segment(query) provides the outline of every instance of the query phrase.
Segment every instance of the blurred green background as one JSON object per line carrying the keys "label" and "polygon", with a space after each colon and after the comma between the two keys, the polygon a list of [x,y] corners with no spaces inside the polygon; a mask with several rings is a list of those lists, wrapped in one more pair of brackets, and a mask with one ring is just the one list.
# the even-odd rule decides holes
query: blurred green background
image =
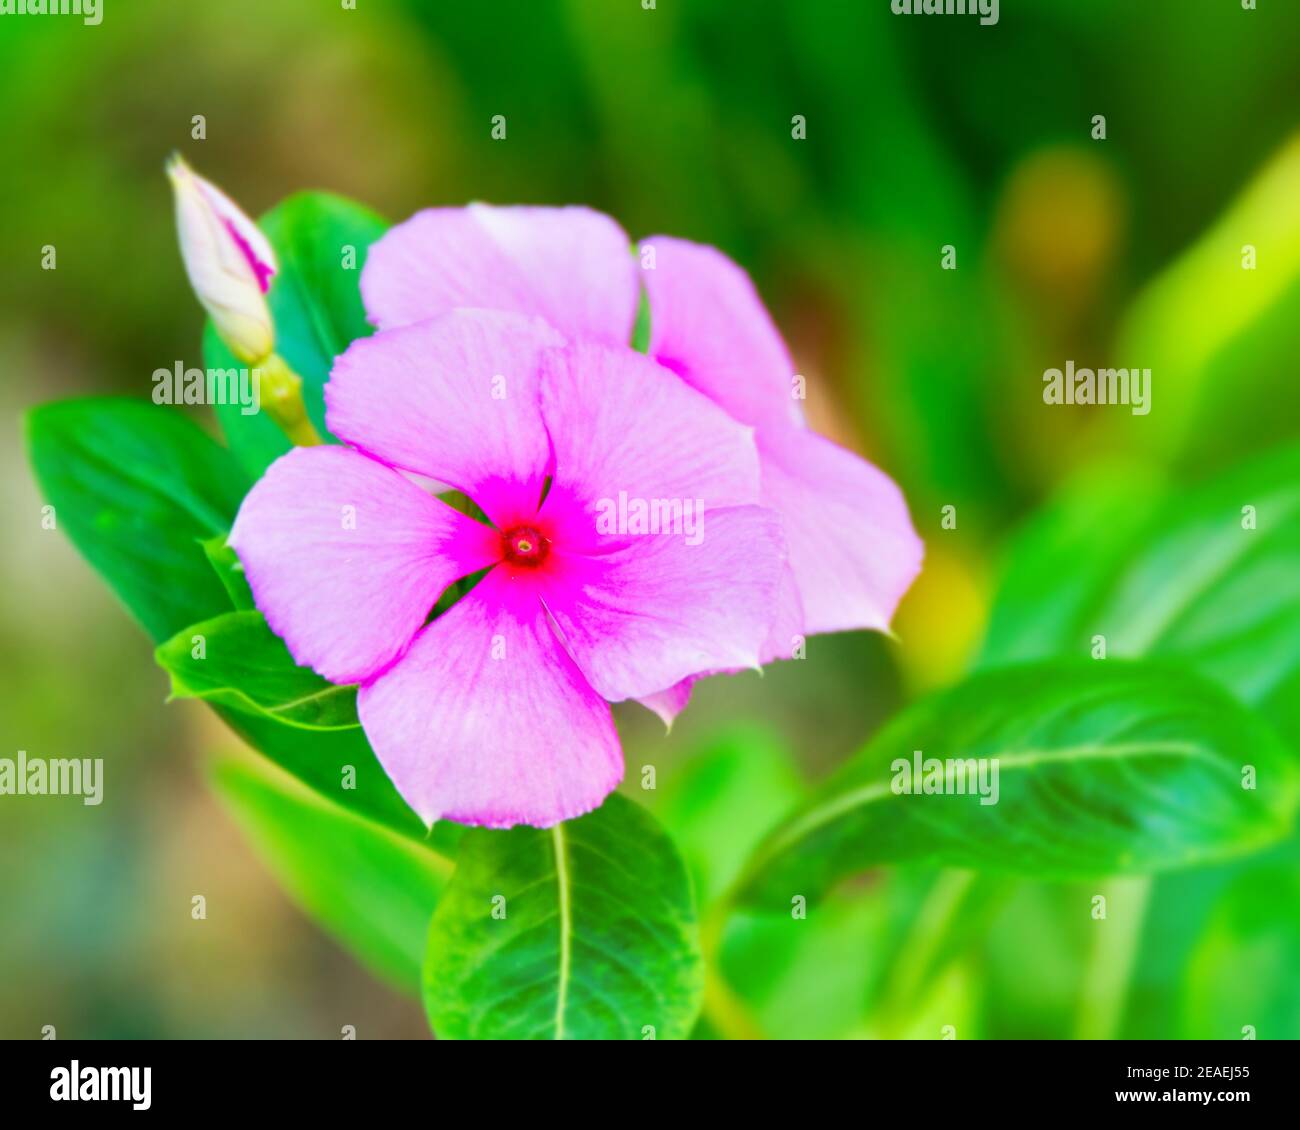
{"label": "blurred green background", "polygon": [[[662,231],[717,244],[750,270],[810,384],[808,412],[816,427],[879,462],[904,488],[928,550],[925,572],[898,615],[897,640],[861,635],[814,639],[807,661],[704,684],[668,739],[649,714],[620,710],[631,789],[651,763],[671,804],[673,776],[704,751],[736,748],[781,772],[786,755],[811,779],[856,748],[907,696],[956,678],[978,647],[1006,539],[1059,486],[1102,462],[1139,482],[1189,482],[1300,432],[1296,389],[1300,340],[1300,5],[1264,0],[1251,12],[1234,0],[1003,0],[1000,22],[891,16],[888,0],[657,0],[502,0],[472,5],[420,0],[232,0],[210,5],[108,0],[100,27],[65,17],[0,17],[0,405],[4,413],[3,756],[104,758],[106,800],[0,798],[0,1036],[174,1037],[247,1036],[428,1035],[419,1005],[372,979],[282,895],[204,782],[206,755],[238,744],[199,703],[163,704],[167,686],[147,641],[61,534],[40,528],[40,498],[25,464],[18,417],[31,403],[109,391],[147,399],[155,368],[199,363],[202,319],[182,274],[162,160],[174,147],[255,215],[298,188],[328,188],[399,219],[430,203],[582,202],[612,213],[633,237]],[[879,982],[882,957],[920,914],[904,874],[875,878],[831,907],[820,937],[797,953],[753,943],[754,990],[766,1021],[783,1034],[881,1034],[875,1002],[889,994],[890,1034],[929,1033],[930,1016],[959,1017],[963,1035],[1213,1034],[1214,993],[1182,984],[1249,915],[1249,898],[1218,904],[1188,953],[1161,948],[1158,931],[1220,881],[1194,875],[1160,891],[1127,1005],[1079,1021],[1080,999],[1107,1001],[1106,973],[1061,905],[1079,892],[1024,883],[996,897],[965,886],[955,907],[976,940],[936,976]],[[1065,362],[1154,368],[1153,415],[1042,405],[1041,372]],[[1252,960],[1269,987],[1260,1012],[1300,1018],[1300,954],[1265,935]],[[1298,898],[1293,863],[1267,889]],[[1240,248],[1260,247],[1258,271],[1241,271]],[[958,270],[940,271],[941,247],[956,247]],[[208,920],[191,920],[192,895],[207,897]],[[44,246],[56,248],[57,270],[41,269]],[[490,136],[495,114],[508,120],[505,140]],[[1096,114],[1106,115],[1106,140],[1091,138]],[[949,504],[958,528],[939,528]]]}

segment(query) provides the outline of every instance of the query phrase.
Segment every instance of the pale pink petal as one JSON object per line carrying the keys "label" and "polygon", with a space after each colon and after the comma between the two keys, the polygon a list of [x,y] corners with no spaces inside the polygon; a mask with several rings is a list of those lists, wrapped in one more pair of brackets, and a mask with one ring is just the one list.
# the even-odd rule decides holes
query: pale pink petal
{"label": "pale pink petal", "polygon": [[790,562],[803,606],[806,634],[855,629],[887,630],[897,604],[919,571],[923,547],[913,528],[903,496],[892,480],[879,469],[813,432],[794,429],[777,429],[759,434],[763,473],[763,503],[782,514]]}
{"label": "pale pink petal", "polygon": [[[794,366],[782,340],[746,272],[714,248],[665,236],[655,236],[642,241],[643,278],[650,304],[650,354],[745,424],[770,426],[800,424],[803,418],[794,394]],[[653,249],[653,267],[648,252]]]}
{"label": "pale pink petal", "polygon": [[680,535],[663,534],[633,537],[625,547],[606,555],[587,557],[557,552],[537,579],[562,640],[594,688],[612,702],[651,695],[691,675],[721,669],[759,667],[762,647],[771,628],[785,562],[779,516],[760,507],[740,507],[707,512],[697,543]]}
{"label": "pale pink petal", "polygon": [[195,179],[213,211],[217,214],[227,233],[239,248],[263,293],[269,290],[270,281],[279,269],[273,248],[259,227],[218,187],[196,174]]}
{"label": "pale pink petal", "polygon": [[[774,661],[794,658],[796,649],[804,656],[803,646],[806,641],[802,603],[792,570],[787,562],[782,568],[775,604],[775,618],[760,651],[760,663],[764,666]],[[739,673],[740,667],[701,671],[663,690],[647,695],[636,696],[638,702],[659,716],[670,730],[676,717],[689,703],[694,684],[704,677]]]}
{"label": "pale pink petal", "polygon": [[672,520],[686,531],[694,513],[757,502],[759,487],[758,459],[752,432],[659,365],[631,349],[582,343],[546,352],[543,359],[541,403],[554,454],[554,477],[542,513],[555,527],[557,540],[566,550],[607,550],[626,540],[628,518],[638,507]]}
{"label": "pale pink petal", "polygon": [[464,208],[440,208],[423,211],[391,229],[370,248],[360,283],[369,318],[381,329],[408,324],[464,306],[540,316],[567,336],[624,344],[629,342],[639,296],[635,262],[627,236],[611,218],[583,207],[498,207],[476,203]]}
{"label": "pale pink petal", "polygon": [[658,716],[670,730],[676,717],[688,705],[693,687],[698,677],[693,675],[661,691],[637,697],[638,702]]}
{"label": "pale pink petal", "polygon": [[500,535],[429,496],[397,472],[349,449],[333,445],[294,449],[273,463],[244,500],[228,540],[240,558],[257,606],[299,664],[309,666],[333,682],[345,684],[369,678],[403,652],[446,586],[500,558]]}
{"label": "pale pink petal", "polygon": [[801,653],[809,630],[806,625],[803,603],[794,571],[788,561],[783,568],[771,627],[761,651],[761,662],[765,664],[777,660],[792,659],[797,648]]}
{"label": "pale pink petal", "polygon": [[358,693],[360,721],[382,765],[406,801],[427,824],[443,817],[461,823],[501,827],[522,824],[545,827],[595,809],[623,776],[622,755],[608,706],[591,688],[558,641],[534,590],[510,580],[508,572],[496,570],[420,634],[400,662]]}
{"label": "pale pink petal", "polygon": [[325,393],[328,427],[333,434],[385,462],[430,477],[466,493],[498,524],[522,507],[535,512],[551,452],[538,405],[538,369],[542,350],[562,340],[540,320],[489,311],[459,311],[430,321],[386,331],[355,341],[335,362]]}
{"label": "pale pink petal", "polygon": [[[775,617],[759,653],[760,664],[765,665],[777,660],[792,659],[797,648],[802,656],[806,640],[802,604],[792,570],[787,562],[782,568],[775,604]],[[659,716],[670,730],[676,717],[689,703],[694,684],[704,677],[737,673],[742,669],[733,667],[701,671],[663,690],[647,695],[636,696],[638,702]]]}

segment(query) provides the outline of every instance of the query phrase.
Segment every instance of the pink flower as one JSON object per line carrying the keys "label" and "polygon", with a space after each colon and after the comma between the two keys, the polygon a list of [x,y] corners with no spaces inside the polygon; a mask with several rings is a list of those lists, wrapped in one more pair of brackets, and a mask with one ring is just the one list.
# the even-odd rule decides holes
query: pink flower
{"label": "pink flower", "polygon": [[[376,335],[354,343],[336,362],[326,389],[328,428],[349,447],[297,448],[274,464],[245,500],[231,535],[259,607],[296,659],[338,683],[359,682],[358,713],[376,754],[402,795],[425,821],[547,826],[596,807],[622,777],[622,757],[607,702],[638,699],[670,719],[685,703],[692,678],[786,657],[804,633],[885,626],[919,566],[920,548],[898,490],[883,473],[805,429],[790,390],[793,373],[786,351],[744,273],[714,250],[666,238],[654,239],[656,267],[642,272],[615,222],[585,209],[475,207],[426,211],[392,230],[373,247],[361,283]],[[414,484],[406,472],[453,486],[476,502],[493,525],[471,520]],[[652,303],[651,359],[628,348],[643,277]],[[485,568],[488,573],[448,611],[426,625],[430,609],[451,582]],[[663,521],[647,531],[626,520],[640,503]]]}

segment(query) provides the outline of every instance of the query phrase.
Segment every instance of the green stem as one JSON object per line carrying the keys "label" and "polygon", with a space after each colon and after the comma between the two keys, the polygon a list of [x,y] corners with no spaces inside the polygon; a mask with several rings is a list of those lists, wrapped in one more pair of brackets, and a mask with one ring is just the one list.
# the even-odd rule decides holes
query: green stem
{"label": "green stem", "polygon": [[1123,1019],[1123,1013],[1151,889],[1151,879],[1147,877],[1112,880],[1102,891],[1106,899],[1106,918],[1093,921],[1097,933],[1084,976],[1076,1021],[1076,1038],[1099,1040],[1115,1038]]}
{"label": "green stem", "polygon": [[728,1040],[762,1040],[768,1038],[745,1003],[727,982],[721,971],[720,958],[721,942],[730,904],[725,898],[715,903],[703,918],[700,929],[701,947],[706,969],[703,1008],[704,1017],[718,1034]]}
{"label": "green stem", "polygon": [[899,948],[889,980],[891,986],[878,1012],[887,1035],[902,1029],[911,1013],[920,1007],[920,997],[926,977],[934,973],[932,965],[942,943],[947,939],[950,926],[975,881],[976,875],[973,871],[951,870],[937,874],[912,926]]}
{"label": "green stem", "polygon": [[258,367],[261,402],[267,413],[293,444],[300,446],[320,445],[324,442],[309,419],[302,393],[302,380],[277,353],[271,353]]}

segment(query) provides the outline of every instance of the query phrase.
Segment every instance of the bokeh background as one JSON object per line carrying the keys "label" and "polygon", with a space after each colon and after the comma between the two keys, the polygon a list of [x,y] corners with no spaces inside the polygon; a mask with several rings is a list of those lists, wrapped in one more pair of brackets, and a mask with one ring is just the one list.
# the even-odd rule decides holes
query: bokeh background
{"label": "bokeh background", "polygon": [[[103,757],[106,800],[0,798],[0,1036],[176,1037],[247,1036],[428,1035],[418,1004],[370,977],[282,894],[204,783],[206,757],[238,743],[199,703],[170,704],[148,642],[61,534],[40,529],[40,498],[22,454],[20,415],[30,403],[106,391],[147,398],[156,367],[200,363],[201,317],[180,268],[163,160],[174,147],[256,215],[298,188],[332,189],[398,219],[435,202],[583,202],[612,213],[632,235],[666,232],[718,244],[750,270],[810,384],[808,412],[817,427],[880,463],[904,488],[927,546],[927,568],[899,614],[896,640],[862,634],[815,640],[807,661],[704,685],[669,737],[648,714],[619,713],[632,782],[647,763],[667,782],[700,751],[728,744],[782,751],[811,779],[857,748],[909,696],[957,677],[978,645],[1007,537],[1059,486],[1104,458],[1145,479],[1189,481],[1300,431],[1296,358],[1300,345],[1300,5],[1265,0],[1252,12],[1235,0],[1003,0],[1000,23],[890,15],[888,0],[657,0],[499,0],[471,5],[429,0],[227,0],[217,4],[106,0],[100,27],[66,17],[0,17],[0,398],[3,432],[2,755]],[[1081,996],[1106,990],[1054,906],[1062,892],[1028,884],[978,916],[982,947],[942,988],[945,1009],[989,1035],[1072,1035]],[[870,1034],[868,998],[880,991],[873,941],[908,918],[883,924],[869,885],[831,916],[837,924],[801,963],[763,1012],[784,1034]],[[1065,361],[1155,367],[1157,413],[1137,421],[1118,409],[1044,410],[1040,373]],[[1126,1016],[1110,1017],[1094,1034],[1161,1034],[1137,987]],[[1272,249],[1248,287],[1235,261],[1244,242]],[[903,1000],[901,1035],[934,1005]],[[942,245],[956,246],[958,270],[939,270]],[[190,919],[193,894],[208,898],[207,921]],[[56,247],[57,270],[41,270],[43,246]],[[938,525],[946,505],[960,515],[956,531]],[[1095,114],[1106,115],[1106,140],[1091,137]],[[490,136],[495,114],[507,119],[505,140]],[[190,136],[196,114],[206,117],[206,140]]]}

